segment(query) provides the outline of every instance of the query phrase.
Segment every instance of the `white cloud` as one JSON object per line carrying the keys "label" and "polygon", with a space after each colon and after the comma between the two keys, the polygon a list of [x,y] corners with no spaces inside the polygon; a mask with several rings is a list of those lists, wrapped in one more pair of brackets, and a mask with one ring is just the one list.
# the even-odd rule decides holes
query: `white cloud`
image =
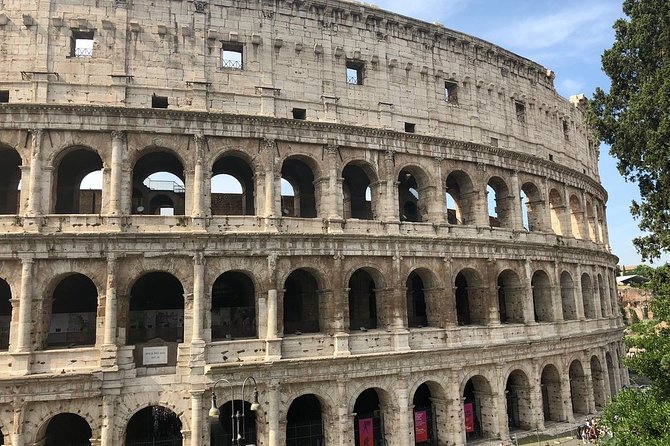
{"label": "white cloud", "polygon": [[367,3],[376,5],[383,9],[432,23],[437,21],[440,22],[464,10],[468,7],[472,0],[375,0]]}
{"label": "white cloud", "polygon": [[559,85],[558,87],[560,91],[565,92],[572,92],[568,95],[583,93],[585,85],[584,81],[568,78],[560,81]]}

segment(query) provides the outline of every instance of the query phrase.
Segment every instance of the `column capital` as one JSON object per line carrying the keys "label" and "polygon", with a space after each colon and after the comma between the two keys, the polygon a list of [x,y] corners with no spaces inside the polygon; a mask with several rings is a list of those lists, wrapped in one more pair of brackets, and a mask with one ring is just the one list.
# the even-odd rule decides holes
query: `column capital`
{"label": "column capital", "polygon": [[112,130],[111,133],[112,139],[118,142],[125,142],[127,137],[127,132],[123,130]]}

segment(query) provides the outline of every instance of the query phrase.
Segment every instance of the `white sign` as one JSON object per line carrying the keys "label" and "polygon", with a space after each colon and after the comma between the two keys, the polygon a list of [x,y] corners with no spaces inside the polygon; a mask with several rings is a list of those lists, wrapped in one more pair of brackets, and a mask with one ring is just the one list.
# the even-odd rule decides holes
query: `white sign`
{"label": "white sign", "polygon": [[143,365],[159,365],[168,363],[168,346],[160,346],[156,347],[143,347]]}

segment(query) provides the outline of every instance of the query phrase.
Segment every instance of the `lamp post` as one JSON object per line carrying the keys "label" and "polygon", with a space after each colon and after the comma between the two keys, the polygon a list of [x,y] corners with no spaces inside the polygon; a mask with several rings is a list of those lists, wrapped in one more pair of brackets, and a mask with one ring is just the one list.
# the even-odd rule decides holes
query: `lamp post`
{"label": "lamp post", "polygon": [[217,418],[221,415],[216,402],[216,387],[221,382],[226,383],[231,389],[231,425],[232,445],[241,446],[244,444],[245,418],[245,387],[248,381],[252,381],[254,386],[253,391],[253,401],[250,407],[251,411],[255,412],[260,408],[260,404],[258,400],[258,393],[256,379],[249,375],[242,383],[241,410],[235,410],[235,406],[234,389],[231,382],[224,378],[217,380],[214,384],[212,390],[211,407],[209,411],[209,416],[213,418]]}
{"label": "lamp post", "polygon": [[237,438],[235,438],[235,426],[234,395],[234,390],[231,383],[226,378],[222,378],[216,381],[212,389],[211,403],[211,407],[209,411],[209,415],[211,418],[215,418],[220,422],[219,418],[220,412],[217,405],[216,398],[216,388],[219,383],[224,382],[231,388],[231,436],[234,442],[236,441],[239,446],[241,437],[239,433],[239,423],[238,425],[237,434]]}
{"label": "lamp post", "polygon": [[[245,387],[248,381],[253,381],[253,401],[250,407],[250,411],[256,412],[260,408],[260,404],[258,400],[258,393],[257,384],[255,378],[249,375],[243,382],[242,387],[242,412],[241,416],[242,420],[242,433],[244,434],[246,425],[245,424]],[[241,438],[239,435],[239,411],[237,415],[238,423],[238,445],[236,446],[241,446],[240,440],[244,440],[244,436],[243,434]]]}

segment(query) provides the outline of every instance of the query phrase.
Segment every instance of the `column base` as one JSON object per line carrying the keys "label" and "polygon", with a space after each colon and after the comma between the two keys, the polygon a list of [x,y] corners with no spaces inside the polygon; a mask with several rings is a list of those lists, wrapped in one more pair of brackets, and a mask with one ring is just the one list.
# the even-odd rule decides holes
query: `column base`
{"label": "column base", "polygon": [[281,349],[282,339],[266,339],[266,350],[265,361],[270,362],[281,359]]}
{"label": "column base", "polygon": [[342,332],[341,333],[337,333],[333,335],[334,345],[334,357],[343,357],[351,355],[348,344],[349,334]]}
{"label": "column base", "polygon": [[25,231],[33,233],[40,232],[41,226],[42,225],[41,220],[42,217],[36,216],[24,216],[23,219],[23,227]]}
{"label": "column base", "polygon": [[191,369],[196,368],[204,368],[206,361],[206,342],[201,339],[197,340],[193,340],[190,345],[190,349],[189,366]]}
{"label": "column base", "polygon": [[101,346],[100,351],[100,364],[101,368],[108,372],[113,371],[118,371],[118,346],[111,344]]}
{"label": "column base", "polygon": [[404,329],[398,330],[393,332],[391,338],[392,346],[394,351],[410,351],[409,340],[409,331]]}
{"label": "column base", "polygon": [[334,217],[336,218],[328,218],[327,223],[327,229],[328,233],[333,234],[340,234],[344,232],[343,228],[344,226],[344,220],[338,217]]}
{"label": "column base", "polygon": [[30,352],[17,352],[12,354],[12,361],[11,370],[10,374],[15,375],[27,375],[31,373],[32,353]]}

